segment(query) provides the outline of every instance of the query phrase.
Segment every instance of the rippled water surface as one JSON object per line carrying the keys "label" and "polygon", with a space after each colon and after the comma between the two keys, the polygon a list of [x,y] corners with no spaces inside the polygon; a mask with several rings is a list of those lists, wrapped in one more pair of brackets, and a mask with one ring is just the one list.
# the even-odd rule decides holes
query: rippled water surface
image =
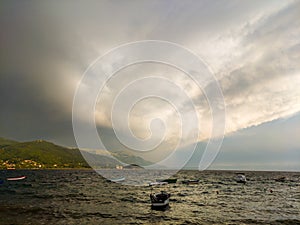
{"label": "rippled water surface", "polygon": [[[246,185],[235,183],[235,172],[221,171],[182,171],[173,176],[179,180],[176,184],[170,184],[157,190],[163,189],[171,192],[170,207],[167,211],[151,211],[149,195],[152,191],[147,185],[138,187],[109,182],[92,170],[32,170],[18,171],[0,171],[0,179],[3,180],[7,177],[26,175],[28,179],[20,181],[4,181],[0,186],[0,224],[300,224],[300,173],[266,172],[244,172],[249,181]],[[200,179],[199,184],[189,185],[179,183],[185,179]],[[288,179],[284,182],[277,182],[273,179],[284,175]]]}

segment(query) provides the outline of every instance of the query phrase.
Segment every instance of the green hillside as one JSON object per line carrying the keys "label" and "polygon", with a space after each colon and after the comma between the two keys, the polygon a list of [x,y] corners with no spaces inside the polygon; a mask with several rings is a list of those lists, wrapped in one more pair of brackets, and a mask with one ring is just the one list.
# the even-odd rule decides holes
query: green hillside
{"label": "green hillside", "polygon": [[[84,153],[84,159],[81,153],[78,149],[72,149],[56,145],[52,143],[46,141],[40,140],[28,142],[18,142],[1,138],[0,139],[0,169],[17,168],[15,169],[22,168],[89,168],[91,164],[91,166],[95,168],[113,168],[121,163],[110,157],[102,155],[98,155],[86,152],[82,152]],[[134,163],[144,165],[149,162],[144,161],[141,157],[135,157],[128,155],[124,154],[119,158],[126,159],[126,160],[122,162],[130,163]],[[87,159],[89,164],[84,160]]]}
{"label": "green hillside", "polygon": [[4,147],[0,149],[0,160],[2,160],[2,166],[7,167],[6,164],[11,165],[8,167],[23,168],[30,168],[34,167],[41,168],[53,168],[57,167],[60,168],[69,167],[73,168],[80,167],[88,167],[78,150],[70,149],[55,145],[51,143],[44,141],[34,141],[30,142],[26,142],[13,144]]}
{"label": "green hillside", "polygon": [[19,142],[7,139],[0,137],[0,148],[1,148],[11,145],[18,143]]}

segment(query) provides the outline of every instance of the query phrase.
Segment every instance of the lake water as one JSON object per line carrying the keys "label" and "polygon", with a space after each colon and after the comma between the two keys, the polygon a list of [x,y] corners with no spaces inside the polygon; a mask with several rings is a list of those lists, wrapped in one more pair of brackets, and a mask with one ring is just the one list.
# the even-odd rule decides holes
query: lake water
{"label": "lake water", "polygon": [[[5,180],[3,184],[0,183],[0,224],[129,224],[300,224],[300,173],[274,172],[244,172],[249,181],[245,185],[236,183],[234,179],[236,174],[230,171],[182,171],[172,176],[179,179],[177,183],[158,188],[157,190],[165,189],[171,193],[170,208],[165,211],[151,211],[149,195],[151,191],[150,187],[144,186],[132,186],[109,182],[92,170],[17,170],[13,171],[0,171],[0,179]],[[200,179],[199,184],[189,185],[179,183],[185,179]],[[25,175],[27,179],[19,181],[5,181],[6,177],[20,176]],[[288,180],[284,182],[277,182],[273,179],[284,175]]]}

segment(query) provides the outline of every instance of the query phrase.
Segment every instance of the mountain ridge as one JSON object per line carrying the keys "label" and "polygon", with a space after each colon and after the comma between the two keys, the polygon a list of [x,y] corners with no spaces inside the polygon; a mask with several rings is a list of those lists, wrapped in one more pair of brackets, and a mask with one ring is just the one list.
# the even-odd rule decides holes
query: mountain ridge
{"label": "mountain ridge", "polygon": [[[77,148],[71,148],[63,147],[47,141],[40,140],[21,142],[16,141],[3,138],[0,137],[0,169],[35,169],[58,168],[107,168],[114,168],[122,163],[108,155],[101,155],[95,154],[85,151],[81,151]],[[122,155],[119,159],[123,162],[122,158],[126,159],[124,164],[132,164],[130,163],[141,164],[148,164],[150,163],[139,157],[127,155],[126,156]]]}

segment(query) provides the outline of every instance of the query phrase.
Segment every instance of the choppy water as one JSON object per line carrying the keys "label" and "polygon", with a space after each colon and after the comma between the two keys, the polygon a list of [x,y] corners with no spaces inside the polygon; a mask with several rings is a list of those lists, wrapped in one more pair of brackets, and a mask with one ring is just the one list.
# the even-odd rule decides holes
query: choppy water
{"label": "choppy water", "polygon": [[[245,172],[246,177],[251,180],[245,185],[234,182],[235,172],[221,171],[182,171],[174,176],[178,179],[179,183],[167,185],[166,190],[172,193],[170,207],[167,211],[151,211],[149,197],[150,187],[137,187],[108,182],[92,170],[35,170],[27,171],[0,171],[0,179],[7,177],[19,175],[26,175],[28,179],[20,181],[6,181],[0,185],[0,224],[300,224],[300,173],[258,172]],[[187,179],[199,179],[201,183],[194,185],[179,184],[180,180]],[[289,179],[285,182],[275,182],[274,178],[285,175]]]}

